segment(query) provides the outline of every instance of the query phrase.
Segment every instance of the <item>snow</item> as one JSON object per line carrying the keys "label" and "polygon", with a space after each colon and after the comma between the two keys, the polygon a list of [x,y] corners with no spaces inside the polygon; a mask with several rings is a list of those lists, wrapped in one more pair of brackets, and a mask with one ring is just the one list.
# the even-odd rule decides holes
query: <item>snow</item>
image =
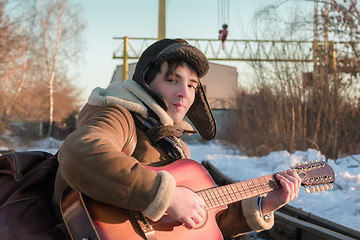
{"label": "snow", "polygon": [[[360,155],[353,155],[335,160],[327,159],[328,165],[332,167],[335,173],[335,178],[334,189],[321,192],[305,193],[304,188],[300,191],[298,198],[288,204],[294,207],[300,208],[305,211],[326,219],[356,230],[360,229]],[[320,161],[326,161],[326,157],[316,150],[310,149],[306,151],[296,151],[293,155],[286,151],[273,152],[266,156],[262,157],[249,157],[226,150],[221,144],[213,144],[209,145],[189,145],[192,154],[191,158],[199,162],[206,160],[213,164],[216,168],[229,177],[237,181],[241,181],[266,175],[289,169],[291,165],[303,162],[308,162],[313,160]]]}
{"label": "snow", "polygon": [[[308,194],[301,190],[298,198],[291,202],[290,205],[337,223],[356,230],[360,229],[360,154],[337,159],[336,162],[331,159],[327,159],[327,163],[335,170],[336,178],[333,189],[327,191]],[[249,157],[232,151],[225,148],[218,142],[214,142],[209,144],[193,144],[189,145],[192,154],[191,158],[199,162],[206,160],[213,164],[216,168],[229,177],[237,181],[241,181],[266,175],[289,169],[291,165],[311,160],[326,161],[325,156],[316,150],[310,149],[306,151],[298,151],[292,154],[286,151],[273,152],[266,156],[262,157]],[[29,142],[20,146],[16,146],[17,139],[11,141],[14,145],[6,146],[0,145],[0,150],[13,149],[18,151],[37,150],[45,151],[55,154],[63,142],[50,138],[37,141]]]}

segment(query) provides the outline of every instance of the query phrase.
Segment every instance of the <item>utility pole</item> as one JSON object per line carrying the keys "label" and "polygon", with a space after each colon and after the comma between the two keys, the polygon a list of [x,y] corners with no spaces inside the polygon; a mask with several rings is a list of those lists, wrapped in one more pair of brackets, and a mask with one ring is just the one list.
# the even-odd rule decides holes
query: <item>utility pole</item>
{"label": "utility pole", "polygon": [[158,31],[158,40],[165,38],[166,34],[165,35],[165,30],[166,22],[165,24],[166,8],[166,0],[159,0],[159,14]]}
{"label": "utility pole", "polygon": [[128,77],[128,37],[124,37],[124,41],[123,56],[123,62],[122,77],[122,81],[126,80]]}

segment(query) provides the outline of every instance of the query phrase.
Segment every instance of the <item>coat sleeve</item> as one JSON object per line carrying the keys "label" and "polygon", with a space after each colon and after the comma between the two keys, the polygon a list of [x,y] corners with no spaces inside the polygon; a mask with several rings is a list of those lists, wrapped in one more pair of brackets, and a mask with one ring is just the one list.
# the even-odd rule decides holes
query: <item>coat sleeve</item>
{"label": "coat sleeve", "polygon": [[59,151],[59,168],[62,176],[65,180],[72,188],[85,194],[91,198],[101,202],[114,205],[123,208],[142,212],[148,217],[153,220],[157,220],[164,214],[170,203],[176,185],[175,180],[167,171],[157,172],[148,169],[141,165],[138,160],[124,153],[123,150],[128,143],[128,140],[135,131],[135,125],[131,115],[126,109],[115,104],[100,107],[96,106],[85,105],[79,115],[78,128],[71,134],[67,138]]}
{"label": "coat sleeve", "polygon": [[229,238],[245,234],[249,232],[254,231],[258,232],[272,228],[274,221],[274,216],[266,220],[261,217],[259,211],[258,205],[257,203],[258,197],[252,197],[254,198],[247,199],[240,202],[237,202],[229,205],[227,209],[217,216],[217,222],[220,229],[224,237]]}

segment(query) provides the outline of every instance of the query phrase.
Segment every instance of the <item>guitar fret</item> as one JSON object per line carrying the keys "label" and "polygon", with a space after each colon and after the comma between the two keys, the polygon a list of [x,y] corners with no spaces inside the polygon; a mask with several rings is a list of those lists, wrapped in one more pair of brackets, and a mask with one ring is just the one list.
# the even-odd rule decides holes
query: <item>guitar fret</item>
{"label": "guitar fret", "polygon": [[223,193],[222,199],[225,204],[228,204],[226,193],[225,191],[224,193],[224,188],[222,185],[220,188]]}
{"label": "guitar fret", "polygon": [[272,178],[274,185],[275,183],[276,188],[273,189],[275,189],[280,188],[277,183],[278,180],[275,178],[275,175],[271,175],[271,179]]}
{"label": "guitar fret", "polygon": [[196,193],[204,200],[205,204],[205,208],[207,208],[207,202],[203,194],[203,191],[200,191]]}
{"label": "guitar fret", "polygon": [[224,202],[224,197],[222,193],[223,192],[221,188],[222,187],[218,187],[217,189],[216,187],[216,191],[218,195],[218,196],[222,203],[220,204],[222,205],[226,205],[227,204],[225,200]]}
{"label": "guitar fret", "polygon": [[213,198],[212,198],[210,193],[209,193],[208,189],[204,191],[206,192],[205,193],[208,197],[210,207],[214,207],[213,201],[214,202]]}
{"label": "guitar fret", "polygon": [[237,184],[239,183],[236,183],[234,184],[237,190],[240,195],[240,200],[244,199],[243,198],[241,192],[242,191],[238,188]]}
{"label": "guitar fret", "polygon": [[269,189],[269,190],[265,192],[267,192],[271,190],[271,187],[269,182],[264,175],[263,177],[265,181],[266,185]]}
{"label": "guitar fret", "polygon": [[222,205],[226,205],[226,203],[221,195],[220,191],[219,193],[219,188],[216,188],[216,190],[218,194],[219,197],[223,203]]}
{"label": "guitar fret", "polygon": [[257,178],[258,182],[259,182],[262,189],[263,189],[263,193],[266,193],[266,191],[264,187],[265,184],[261,183],[260,178]]}
{"label": "guitar fret", "polygon": [[249,180],[252,182],[255,187],[256,191],[257,189],[258,194],[260,194],[260,192],[255,183],[253,180],[254,179]]}
{"label": "guitar fret", "polygon": [[235,184],[230,184],[229,186],[233,192],[236,198],[236,201],[239,201],[238,197],[232,186],[233,185]]}
{"label": "guitar fret", "polygon": [[[213,199],[216,199],[214,200],[215,203],[215,206],[220,206],[220,203],[218,198],[214,192],[213,189],[209,189],[210,195],[212,195],[212,197]],[[215,200],[218,202],[216,203]]]}
{"label": "guitar fret", "polygon": [[244,192],[247,197],[249,197],[249,196],[246,191],[241,181],[240,183],[241,187],[242,187]]}
{"label": "guitar fret", "polygon": [[209,205],[210,201],[208,197],[205,192],[207,190],[203,190],[198,193],[200,193],[202,198],[204,201],[206,205],[205,208],[210,209],[211,207]]}
{"label": "guitar fret", "polygon": [[268,191],[272,191],[273,189],[271,186],[271,178],[267,177],[264,177],[265,180],[267,184],[268,190]]}
{"label": "guitar fret", "polygon": [[232,194],[235,199],[236,200],[232,200],[235,202],[238,201],[238,196],[236,192],[235,192],[233,187],[231,186],[234,184],[230,184],[229,186],[228,184],[228,189],[229,187],[232,192]]}
{"label": "guitar fret", "polygon": [[224,188],[227,194],[228,203],[230,203],[234,202],[232,195],[228,188],[228,185],[224,186]]}
{"label": "guitar fret", "polygon": [[247,185],[251,194],[252,194],[253,197],[254,195],[250,186],[247,180],[245,182]]}

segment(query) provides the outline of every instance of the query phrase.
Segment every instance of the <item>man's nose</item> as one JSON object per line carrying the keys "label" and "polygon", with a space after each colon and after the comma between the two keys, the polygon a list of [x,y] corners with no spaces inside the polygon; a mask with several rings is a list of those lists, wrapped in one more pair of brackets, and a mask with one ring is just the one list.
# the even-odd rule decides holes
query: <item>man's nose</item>
{"label": "man's nose", "polygon": [[190,90],[187,85],[188,84],[180,84],[177,90],[177,96],[180,97],[184,98],[188,98],[189,92],[190,94]]}

